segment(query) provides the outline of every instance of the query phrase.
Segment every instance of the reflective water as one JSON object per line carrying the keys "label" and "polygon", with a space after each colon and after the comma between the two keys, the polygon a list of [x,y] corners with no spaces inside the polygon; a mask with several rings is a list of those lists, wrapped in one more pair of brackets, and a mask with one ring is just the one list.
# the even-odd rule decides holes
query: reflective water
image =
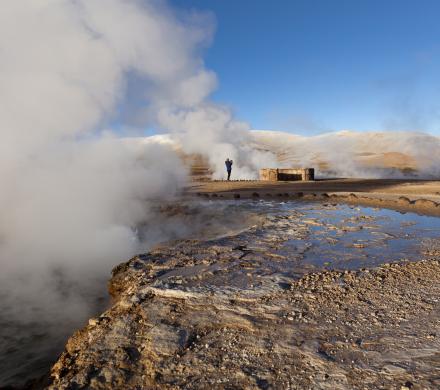
{"label": "reflective water", "polygon": [[[294,259],[295,267],[326,269],[353,269],[373,267],[386,262],[419,260],[432,251],[439,237],[440,219],[436,217],[424,216],[411,213],[403,213],[391,210],[356,206],[295,202],[274,202],[261,201],[250,202],[243,206],[266,214],[274,221],[273,226],[264,227],[254,233],[257,242],[262,239],[265,244],[268,238],[282,238],[274,253],[289,259]],[[282,222],[282,218],[288,218],[288,223]]]}
{"label": "reflective water", "polygon": [[[307,226],[309,233],[307,239],[307,247],[302,262],[311,264],[318,267],[337,269],[351,269],[372,267],[385,262],[389,262],[407,260],[412,261],[419,260],[423,255],[429,240],[439,237],[440,220],[436,217],[422,216],[415,214],[404,214],[390,210],[348,206],[342,205],[335,206],[327,205],[326,207],[306,206],[300,206],[298,210],[302,213],[300,225]],[[284,250],[288,252],[294,247],[304,245],[303,240],[293,240],[288,241]],[[289,205],[284,206],[288,209]]]}

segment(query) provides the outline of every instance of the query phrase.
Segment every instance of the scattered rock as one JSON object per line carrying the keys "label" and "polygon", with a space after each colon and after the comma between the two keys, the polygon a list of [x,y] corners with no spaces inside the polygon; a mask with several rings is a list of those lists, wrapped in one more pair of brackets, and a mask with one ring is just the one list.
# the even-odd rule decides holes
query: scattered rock
{"label": "scattered rock", "polygon": [[410,199],[404,196],[402,196],[398,198],[398,204],[406,206],[409,206],[411,202]]}
{"label": "scattered rock", "polygon": [[418,199],[414,202],[415,206],[425,208],[433,208],[437,207],[437,203],[433,201],[425,199]]}

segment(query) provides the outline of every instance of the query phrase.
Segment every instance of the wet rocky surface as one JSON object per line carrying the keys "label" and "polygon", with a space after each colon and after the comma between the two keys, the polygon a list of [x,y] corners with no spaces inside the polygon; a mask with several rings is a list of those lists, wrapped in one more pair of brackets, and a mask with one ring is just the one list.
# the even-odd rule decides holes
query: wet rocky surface
{"label": "wet rocky surface", "polygon": [[387,214],[364,209],[329,205],[277,206],[262,203],[259,208],[266,216],[245,231],[211,240],[183,240],[137,256],[115,268],[108,287],[115,304],[99,317],[90,319],[88,324],[70,338],[62,355],[51,371],[52,389],[146,389],[243,389],[436,389],[440,387],[440,245],[436,235],[437,219],[420,220],[410,215]]}
{"label": "wet rocky surface", "polygon": [[[0,389],[16,390],[43,389],[49,370],[61,354],[68,339],[76,329],[82,328],[92,316],[102,313],[109,305],[109,296],[107,290],[107,283],[113,266],[122,260],[121,258],[109,259],[105,264],[90,257],[89,262],[91,267],[87,269],[82,268],[78,275],[67,268],[53,267],[44,267],[27,274],[20,275],[19,283],[12,277],[10,283],[0,284]],[[261,216],[235,203],[215,204],[192,199],[168,203],[161,201],[156,204],[155,213],[159,218],[140,225],[133,229],[133,239],[138,241],[145,251],[166,238],[170,240],[186,239],[196,237],[203,240],[237,234],[260,220]],[[41,277],[42,283],[35,284]]]}

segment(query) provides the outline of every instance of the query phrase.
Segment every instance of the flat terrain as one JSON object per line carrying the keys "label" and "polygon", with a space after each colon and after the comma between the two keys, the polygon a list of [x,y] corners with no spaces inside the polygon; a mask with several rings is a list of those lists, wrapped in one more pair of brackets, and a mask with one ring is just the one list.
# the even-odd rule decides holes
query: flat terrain
{"label": "flat terrain", "polygon": [[296,198],[313,199],[322,201],[330,198],[334,202],[356,204],[395,209],[401,211],[415,212],[430,215],[440,216],[440,181],[424,180],[374,179],[328,179],[326,180],[286,182],[252,181],[205,181],[193,182],[187,189],[188,193],[213,198],[270,198],[277,197],[281,199]]}
{"label": "flat terrain", "polygon": [[210,193],[224,193],[233,192],[250,193],[254,192],[269,193],[275,194],[279,192],[325,192],[329,193],[340,192],[365,192],[373,194],[377,194],[402,195],[414,197],[427,197],[440,200],[440,181],[426,180],[377,179],[327,179],[327,180],[287,182],[245,181],[217,181],[195,182],[190,187],[191,191],[195,192]]}

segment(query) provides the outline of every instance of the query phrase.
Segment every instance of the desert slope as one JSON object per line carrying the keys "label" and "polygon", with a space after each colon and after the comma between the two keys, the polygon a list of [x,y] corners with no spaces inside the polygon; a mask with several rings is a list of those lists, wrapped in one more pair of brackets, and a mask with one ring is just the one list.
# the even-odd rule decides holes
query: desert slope
{"label": "desert slope", "polygon": [[[280,166],[306,166],[315,167],[319,176],[324,177],[336,177],[391,178],[423,178],[428,179],[437,178],[440,174],[440,139],[435,136],[423,133],[413,132],[367,132],[343,131],[312,136],[304,136],[278,131],[254,130],[249,133],[249,143],[252,148],[261,151],[267,151],[275,154]],[[196,155],[187,155],[183,153],[178,141],[169,134],[162,134],[149,137],[130,139],[125,139],[125,142],[138,142],[142,144],[158,143],[168,145],[176,150],[182,157],[187,165],[191,166],[192,175],[195,179],[206,178],[210,177],[211,170],[207,163],[206,156]]]}
{"label": "desert slope", "polygon": [[276,131],[264,131],[256,130],[251,132],[255,147],[274,152],[283,165],[315,166],[321,174],[325,176],[334,174],[347,177],[368,177],[372,178],[417,176],[427,178],[435,177],[438,173],[440,145],[439,138],[425,133],[409,132],[365,132],[343,131],[307,137]]}

